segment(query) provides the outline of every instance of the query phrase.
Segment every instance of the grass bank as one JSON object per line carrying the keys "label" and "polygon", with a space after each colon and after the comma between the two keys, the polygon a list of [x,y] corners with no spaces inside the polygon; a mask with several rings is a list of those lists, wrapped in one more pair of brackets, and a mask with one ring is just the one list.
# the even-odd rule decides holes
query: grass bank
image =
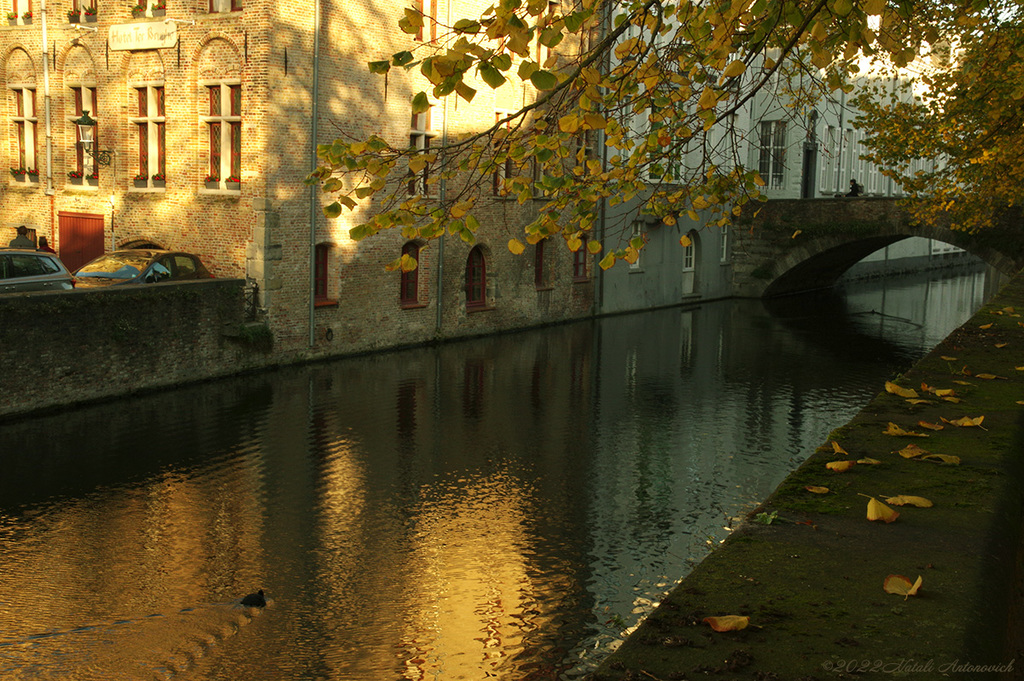
{"label": "grass bank", "polygon": [[[1024,679],[1024,645],[1021,532],[1024,455],[1024,276],[1018,276],[978,313],[893,384],[918,393],[916,397],[883,390],[851,421],[836,430],[728,539],[679,584],[630,638],[592,676],[592,681],[708,679],[813,680],[861,678],[866,675],[914,679]],[[931,507],[885,504],[899,516],[891,522],[867,519],[870,498],[880,501],[906,494],[931,501]],[[915,596],[887,593],[882,585],[891,574],[922,582]],[[744,629],[716,632],[704,618],[732,615],[749,618]],[[841,473],[827,463],[856,462]]]}

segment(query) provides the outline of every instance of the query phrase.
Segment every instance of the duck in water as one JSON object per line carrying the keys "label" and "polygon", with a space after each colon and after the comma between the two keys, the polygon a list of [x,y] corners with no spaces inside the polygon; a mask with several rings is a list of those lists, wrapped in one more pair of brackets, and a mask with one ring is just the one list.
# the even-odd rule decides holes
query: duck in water
{"label": "duck in water", "polygon": [[266,607],[266,602],[264,592],[261,588],[257,592],[246,595],[241,601],[241,605],[249,607]]}

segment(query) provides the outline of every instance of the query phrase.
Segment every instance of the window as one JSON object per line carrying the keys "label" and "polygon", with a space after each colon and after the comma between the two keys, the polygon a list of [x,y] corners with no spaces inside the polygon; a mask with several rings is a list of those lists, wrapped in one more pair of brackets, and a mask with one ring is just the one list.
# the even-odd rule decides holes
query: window
{"label": "window", "polygon": [[36,92],[34,88],[15,86],[13,90],[15,101],[15,114],[13,119],[17,156],[16,164],[18,168],[26,173],[16,176],[18,180],[38,181],[38,166],[36,156],[37,122],[36,109]]}
{"label": "window", "polygon": [[[511,121],[503,121],[510,113],[506,111],[500,110],[495,112],[496,122],[499,126],[495,136],[495,151],[497,168],[493,176],[493,192],[496,196],[508,194],[503,187],[504,180],[513,176],[514,172],[514,165],[512,159],[507,157],[509,146],[505,141],[511,129]],[[500,155],[504,153],[506,157],[504,161],[499,161]]]}
{"label": "window", "polygon": [[[644,225],[642,221],[638,220],[632,223],[631,234],[631,239],[642,238]],[[640,256],[638,253],[636,260],[628,264],[631,271],[639,271],[641,267],[641,261]]]}
{"label": "window", "polygon": [[14,14],[17,14],[19,24],[30,23],[33,15],[32,0],[12,0],[12,6]]}
{"label": "window", "polygon": [[[98,102],[96,87],[82,86],[71,86],[74,108],[74,114],[68,117],[68,124],[72,127],[73,133],[69,136],[75,140],[75,167],[70,170],[69,176],[78,179],[84,178],[95,179],[99,177],[99,168],[92,156],[86,153],[81,144],[81,133],[74,121],[81,117],[85,112],[89,112],[90,117],[97,118]],[[100,146],[99,139],[98,124],[93,129],[93,145],[98,148]]]}
{"label": "window", "polygon": [[726,263],[729,261],[729,230],[728,226],[724,226],[721,228],[720,243],[720,263]]}
{"label": "window", "polygon": [[[400,293],[400,304],[403,306],[413,306],[419,303],[418,290],[419,284],[418,280],[419,266],[415,269],[410,271],[401,270]],[[415,259],[419,262],[419,254],[420,248],[418,244],[410,241],[405,244],[402,249],[402,255]]]}
{"label": "window", "polygon": [[771,189],[776,189],[782,188],[784,184],[784,168],[786,140],[786,121],[763,121],[760,125],[760,134],[759,145],[760,149],[759,162],[759,173]]}
{"label": "window", "polygon": [[574,138],[574,153],[576,162],[578,166],[582,166],[582,173],[584,176],[589,175],[591,171],[598,172],[601,168],[593,168],[590,164],[597,163],[596,158],[597,158],[594,144],[595,140],[595,135],[593,131],[588,130],[580,133]]}
{"label": "window", "polygon": [[[436,134],[432,128],[432,107],[425,112],[415,114],[411,116],[410,148],[422,154],[429,153],[431,140]],[[430,189],[429,164],[424,164],[420,169],[410,170],[409,189],[409,194],[413,196],[420,195],[424,196],[429,195]]]}
{"label": "window", "polygon": [[96,0],[73,0],[71,9],[68,13],[68,19],[76,21],[85,20],[94,21],[96,16]]}
{"label": "window", "polygon": [[545,254],[547,239],[542,239],[535,244],[534,249],[534,280],[535,288],[540,289],[549,288],[548,275],[550,274],[545,266]]}
{"label": "window", "polygon": [[466,308],[483,308],[486,304],[486,264],[482,249],[477,245],[471,250],[467,259],[466,272]]}
{"label": "window", "polygon": [[241,179],[241,100],[242,96],[240,83],[219,83],[206,85],[207,95],[209,103],[209,115],[203,118],[208,130],[208,144],[209,166],[206,182],[208,187],[237,190]]}
{"label": "window", "polygon": [[314,259],[314,303],[328,302],[328,260],[330,244],[318,244],[315,246]]}
{"label": "window", "polygon": [[838,142],[837,135],[838,129],[834,126],[826,126],[824,137],[820,146],[823,161],[820,165],[820,173],[819,186],[822,193],[828,194],[837,191],[838,153]]}
{"label": "window", "polygon": [[135,86],[136,114],[131,120],[135,127],[138,146],[138,160],[136,182],[145,182],[147,186],[161,186],[166,177],[166,132],[164,94],[164,87],[160,85]]}
{"label": "window", "polygon": [[589,277],[588,266],[588,261],[587,236],[581,236],[581,246],[573,253],[573,277],[574,281],[587,281]]}
{"label": "window", "polygon": [[242,0],[209,0],[209,13],[222,13],[238,11],[242,11]]}
{"label": "window", "polygon": [[416,0],[416,8],[423,17],[423,22],[415,36],[415,40],[420,41],[435,42],[437,35],[437,0]]}
{"label": "window", "polygon": [[681,283],[683,295],[688,295],[694,293],[695,289],[698,240],[698,234],[694,231],[690,231],[687,235],[689,242],[684,248],[681,272],[682,279]]}

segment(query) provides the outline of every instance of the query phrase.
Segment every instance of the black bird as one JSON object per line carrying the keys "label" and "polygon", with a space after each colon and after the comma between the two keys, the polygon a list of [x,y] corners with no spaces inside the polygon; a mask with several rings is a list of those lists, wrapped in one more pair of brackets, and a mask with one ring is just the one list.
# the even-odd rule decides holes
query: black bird
{"label": "black bird", "polygon": [[266,607],[266,601],[263,590],[259,589],[256,593],[252,593],[247,595],[242,599],[241,604],[248,607]]}

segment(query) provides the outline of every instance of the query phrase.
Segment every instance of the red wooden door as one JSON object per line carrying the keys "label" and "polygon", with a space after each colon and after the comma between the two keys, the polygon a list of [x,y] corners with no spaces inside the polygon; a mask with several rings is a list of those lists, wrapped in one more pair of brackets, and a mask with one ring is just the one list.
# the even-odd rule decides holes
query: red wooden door
{"label": "red wooden door", "polygon": [[61,212],[57,215],[59,219],[59,233],[58,254],[68,270],[73,272],[83,265],[104,253],[104,219],[102,215],[81,213]]}

